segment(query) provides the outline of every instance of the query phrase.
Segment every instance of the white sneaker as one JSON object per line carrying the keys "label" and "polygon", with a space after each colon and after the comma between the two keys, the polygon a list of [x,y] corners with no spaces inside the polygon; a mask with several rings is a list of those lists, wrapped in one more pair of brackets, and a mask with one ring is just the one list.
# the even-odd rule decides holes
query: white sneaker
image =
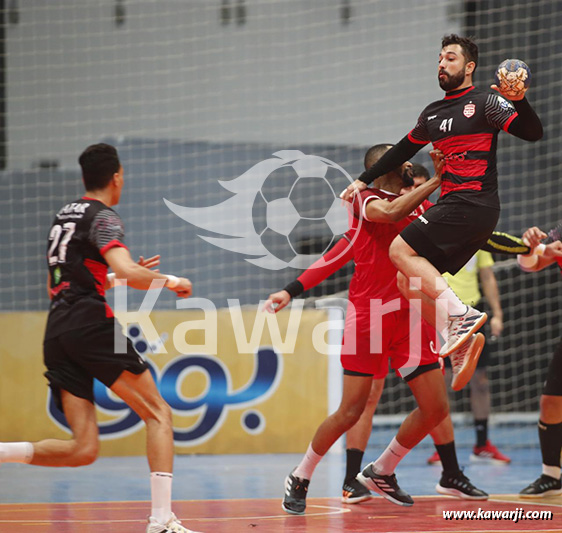
{"label": "white sneaker", "polygon": [[467,305],[468,308],[465,314],[460,316],[449,316],[448,337],[441,349],[439,355],[443,357],[447,356],[459,348],[470,339],[471,335],[475,333],[483,326],[487,319],[486,313],[477,310]]}
{"label": "white sneaker", "polygon": [[458,391],[465,387],[472,377],[476,368],[479,358],[485,343],[485,339],[483,333],[478,333],[472,335],[469,341],[464,343],[460,348],[452,352],[449,357],[451,362],[453,376],[451,384],[453,390]]}
{"label": "white sneaker", "polygon": [[182,526],[181,522],[177,518],[173,513],[166,524],[159,523],[154,517],[150,516],[148,520],[148,525],[145,533],[198,533]]}

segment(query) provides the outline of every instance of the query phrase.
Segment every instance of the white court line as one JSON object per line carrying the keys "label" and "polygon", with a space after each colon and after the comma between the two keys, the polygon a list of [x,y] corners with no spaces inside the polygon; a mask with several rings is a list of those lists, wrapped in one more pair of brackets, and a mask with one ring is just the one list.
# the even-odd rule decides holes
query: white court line
{"label": "white court line", "polygon": [[[64,524],[79,523],[83,524],[126,523],[130,523],[147,522],[143,520],[124,519],[120,520],[81,520],[77,519],[73,520],[28,520],[24,519],[18,520],[4,520],[0,519],[0,524],[5,523],[13,523],[18,524],[22,523],[31,524],[40,524],[44,523],[57,524],[55,523]],[[286,518],[293,515],[284,513],[277,515],[251,516],[229,517],[177,517],[181,520],[187,522],[206,521],[210,520],[215,521],[248,520]],[[352,511],[350,509],[336,508],[328,506],[314,505],[308,505],[307,508],[329,509],[331,511],[315,513],[310,515],[301,515],[310,517],[334,515],[348,513]],[[214,501],[221,501],[219,500],[211,500]]]}

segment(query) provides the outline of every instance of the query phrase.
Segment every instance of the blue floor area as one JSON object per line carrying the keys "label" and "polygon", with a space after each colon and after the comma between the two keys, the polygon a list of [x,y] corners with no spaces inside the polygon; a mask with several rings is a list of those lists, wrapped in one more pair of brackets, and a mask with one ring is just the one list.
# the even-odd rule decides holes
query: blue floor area
{"label": "blue floor area", "polygon": [[[0,464],[0,503],[111,501],[149,500],[148,466],[144,457],[120,457],[116,458],[101,458],[92,465],[79,468],[46,468],[17,464]],[[288,472],[299,462],[301,455],[295,454],[259,455],[180,455],[176,457],[174,477],[174,500],[259,498],[282,498],[283,481]],[[541,474],[541,461],[535,425],[529,425],[525,428],[492,428],[491,437],[501,450],[512,458],[512,464],[497,466],[470,463],[469,458],[473,433],[471,428],[457,428],[458,455],[461,466],[465,467],[465,473],[476,486],[491,494],[515,494]],[[432,495],[441,473],[440,466],[427,466],[426,461],[434,449],[430,440],[426,439],[403,460],[396,472],[400,485],[412,495]],[[328,454],[316,469],[309,491],[311,497],[339,496],[345,468],[345,454]],[[375,429],[365,455],[365,463],[376,459],[395,433],[396,428]]]}

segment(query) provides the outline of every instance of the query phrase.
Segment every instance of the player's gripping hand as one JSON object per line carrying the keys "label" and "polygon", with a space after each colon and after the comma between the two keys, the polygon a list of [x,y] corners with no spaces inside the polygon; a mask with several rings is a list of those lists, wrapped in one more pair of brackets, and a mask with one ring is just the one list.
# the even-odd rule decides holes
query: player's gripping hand
{"label": "player's gripping hand", "polygon": [[367,184],[360,180],[356,180],[348,186],[340,195],[341,199],[350,203],[356,195],[367,188]]}
{"label": "player's gripping hand", "polygon": [[290,294],[285,290],[281,290],[281,291],[271,294],[268,299],[264,304],[263,311],[270,313],[276,313],[288,305],[291,300]]}
{"label": "player's gripping hand", "polygon": [[541,241],[547,237],[547,234],[545,233],[537,227],[531,227],[525,231],[522,237],[523,242],[528,246],[529,246],[533,249],[537,247],[541,242]]}
{"label": "player's gripping hand", "polygon": [[434,149],[430,151],[430,155],[433,162],[435,173],[433,177],[437,179],[441,180],[445,162],[445,157],[442,151],[438,149]]}
{"label": "player's gripping hand", "polygon": [[501,91],[500,87],[494,84],[493,83],[490,87],[490,88],[500,93],[500,95],[504,98],[508,100],[515,101],[519,101],[523,99],[528,89],[529,88],[525,88],[520,91],[517,95],[518,96],[509,95]]}

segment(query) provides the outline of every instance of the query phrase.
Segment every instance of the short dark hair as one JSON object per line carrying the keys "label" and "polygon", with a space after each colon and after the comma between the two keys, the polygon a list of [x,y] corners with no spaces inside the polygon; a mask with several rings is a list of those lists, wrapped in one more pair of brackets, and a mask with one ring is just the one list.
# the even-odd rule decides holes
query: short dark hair
{"label": "short dark hair", "polygon": [[429,172],[426,167],[420,164],[416,163],[414,163],[411,168],[410,173],[411,177],[423,177],[426,181],[430,179],[430,175]]}
{"label": "short dark hair", "polygon": [[389,149],[393,147],[393,144],[386,143],[384,144],[379,144],[375,145],[368,149],[365,155],[364,160],[364,164],[366,171],[377,162]]}
{"label": "short dark hair", "polygon": [[113,146],[103,143],[99,143],[87,147],[80,156],[78,161],[82,169],[83,180],[86,190],[93,191],[103,189],[108,186],[115,173],[119,172],[121,166],[116,148]]}
{"label": "short dark hair", "polygon": [[450,45],[456,44],[460,46],[462,51],[467,63],[471,61],[475,63],[475,71],[478,64],[478,47],[471,37],[462,37],[456,34],[451,34],[443,37],[441,45],[442,49]]}

